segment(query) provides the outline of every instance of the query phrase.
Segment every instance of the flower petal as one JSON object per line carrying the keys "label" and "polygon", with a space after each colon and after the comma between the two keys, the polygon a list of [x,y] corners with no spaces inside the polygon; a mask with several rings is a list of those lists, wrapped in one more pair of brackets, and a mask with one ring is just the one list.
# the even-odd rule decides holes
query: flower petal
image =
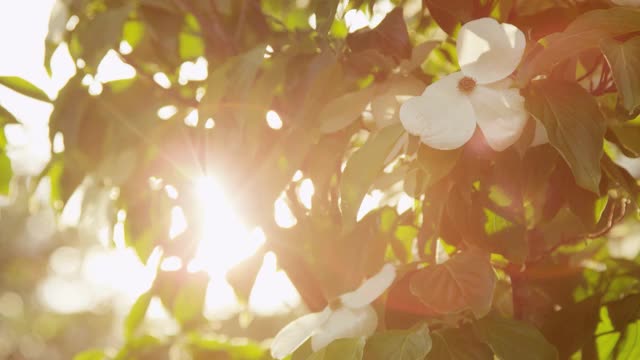
{"label": "flower petal", "polygon": [[459,64],[464,74],[473,78],[480,84],[486,84],[502,80],[511,74],[517,67],[523,55],[526,43],[524,34],[516,27],[510,24],[501,24],[491,18],[481,18],[464,24],[459,33],[457,43],[457,51]]}
{"label": "flower petal", "polygon": [[535,121],[535,125],[534,136],[531,144],[529,145],[532,147],[548,143],[549,142],[548,135],[546,129],[542,123],[541,121],[536,119]]}
{"label": "flower petal", "polygon": [[332,311],[327,307],[321,312],[307,314],[293,321],[284,327],[276,336],[271,345],[271,356],[276,359],[282,359],[294,351],[300,346],[320,328],[330,318]]}
{"label": "flower petal", "polygon": [[354,309],[363,307],[368,305],[381,295],[393,282],[397,273],[394,266],[386,263],[378,273],[365,281],[359,288],[352,292],[347,293],[340,296],[340,300],[344,306]]}
{"label": "flower petal", "polygon": [[423,143],[434,148],[442,150],[449,150],[461,147],[471,138],[476,127],[473,109],[467,96],[463,94],[457,89],[458,83],[463,77],[463,73],[457,72],[443,78],[427,87],[421,96],[407,100],[401,107],[399,113],[402,124],[410,134],[420,136]]}
{"label": "flower petal", "polygon": [[524,98],[519,93],[517,89],[498,90],[482,86],[478,86],[469,97],[471,101],[477,118],[477,122],[489,146],[496,151],[502,151],[516,142],[522,133],[528,118],[528,114],[525,108]]}
{"label": "flower petal", "polygon": [[323,348],[335,340],[343,338],[354,338],[364,336],[369,336],[374,333],[377,326],[378,318],[374,309],[370,306],[357,309],[351,309],[344,307],[337,310],[333,313],[322,327],[312,336],[311,345],[314,352]]}

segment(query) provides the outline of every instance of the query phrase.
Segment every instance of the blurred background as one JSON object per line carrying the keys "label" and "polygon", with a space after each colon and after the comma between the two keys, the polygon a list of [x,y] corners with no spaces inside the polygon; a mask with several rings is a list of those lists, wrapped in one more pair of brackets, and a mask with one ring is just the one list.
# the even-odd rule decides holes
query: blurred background
{"label": "blurred background", "polygon": [[[225,277],[232,267],[254,255],[264,241],[264,235],[259,228],[248,229],[226,197],[226,192],[212,175],[204,174],[193,181],[193,211],[205,214],[212,220],[204,222],[196,252],[190,263],[184,265],[179,257],[161,256],[159,248],[152,249],[145,264],[124,241],[126,211],[113,209],[118,190],[94,187],[93,178],[87,176],[64,204],[53,194],[49,174],[53,156],[65,152],[62,137],[50,139],[48,121],[54,106],[21,95],[0,85],[0,105],[10,111],[20,122],[5,126],[6,154],[0,155],[0,177],[13,176],[0,198],[0,359],[70,359],[78,352],[91,348],[116,348],[123,343],[123,322],[135,301],[149,289],[158,271],[174,271],[203,272],[207,274],[204,314],[213,330],[223,327],[229,335],[245,336],[248,324],[256,331],[251,336],[258,339],[274,332],[296,313],[303,311],[299,295],[285,274],[277,269],[277,260],[272,252],[257,252],[263,261],[248,299],[238,299]],[[0,3],[0,76],[19,76],[31,82],[55,99],[61,89],[77,72],[66,43],[57,48],[51,58],[51,74],[44,68],[45,42],[49,29],[49,19],[57,10],[56,0],[26,0]],[[135,77],[136,70],[123,62],[113,53],[108,53],[99,66],[95,78],[86,77],[82,80],[91,93],[100,94],[102,84]],[[150,302],[141,331],[159,337],[174,335],[180,327],[155,296]],[[349,31],[377,25],[393,7],[392,3],[381,1],[372,14],[350,9],[344,16]],[[207,61],[201,58],[181,68],[180,78],[201,80],[207,77]],[[187,229],[184,209],[173,207],[171,213],[170,237],[176,237]],[[290,228],[296,221],[286,203],[280,199],[274,209],[277,225]],[[312,182],[298,174],[300,200],[309,209],[314,190]],[[379,203],[382,194],[378,192],[366,197],[360,218]],[[166,192],[169,197],[177,197],[177,189],[156,178],[153,186]],[[266,119],[270,127],[278,129],[282,124],[277,112],[270,111]],[[175,108],[168,106],[157,111],[160,118],[173,116]],[[234,238],[222,245],[213,241],[216,234]],[[78,20],[72,16],[64,26],[73,29]],[[154,80],[162,85],[169,80],[159,74]],[[114,226],[109,218],[115,210],[118,221]],[[126,52],[127,44],[122,42],[120,52]]]}

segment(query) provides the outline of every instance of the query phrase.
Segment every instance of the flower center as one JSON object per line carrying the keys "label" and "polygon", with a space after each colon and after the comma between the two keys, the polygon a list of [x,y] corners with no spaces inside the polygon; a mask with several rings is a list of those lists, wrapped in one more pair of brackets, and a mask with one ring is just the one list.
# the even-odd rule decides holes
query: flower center
{"label": "flower center", "polygon": [[473,78],[465,76],[458,83],[458,87],[457,85],[458,90],[465,94],[469,94],[470,93],[474,90],[476,86],[476,82]]}
{"label": "flower center", "polygon": [[330,309],[335,311],[343,306],[341,299],[339,297],[331,300],[330,300],[328,305]]}

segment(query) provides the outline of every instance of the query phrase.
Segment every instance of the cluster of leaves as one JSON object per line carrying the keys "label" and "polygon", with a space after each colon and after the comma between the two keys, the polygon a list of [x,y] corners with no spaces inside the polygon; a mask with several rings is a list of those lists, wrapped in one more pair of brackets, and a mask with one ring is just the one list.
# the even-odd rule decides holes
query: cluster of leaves
{"label": "cluster of leaves", "polygon": [[[606,234],[619,221],[636,221],[640,188],[635,178],[614,161],[618,152],[630,157],[640,157],[640,11],[603,2],[451,0],[393,1],[395,7],[376,28],[349,32],[342,15],[350,8],[372,13],[376,1],[267,0],[219,1],[173,0],[61,0],[51,24],[66,24],[69,17],[77,17],[75,29],[50,29],[47,60],[63,40],[78,64],[77,74],[56,97],[50,122],[51,136],[64,135],[65,152],[56,154],[43,174],[52,180],[54,200],[66,201],[87,176],[98,191],[120,190],[114,209],[126,209],[126,241],[144,262],[158,245],[166,256],[177,256],[188,262],[196,250],[198,223],[207,220],[190,206],[192,181],[205,172],[218,175],[248,225],[261,227],[268,240],[260,251],[228,274],[238,296],[247,297],[266,251],[273,251],[311,311],[322,309],[332,297],[354,288],[388,261],[399,265],[400,274],[384,301],[376,305],[382,320],[377,333],[368,339],[343,339],[314,354],[306,345],[293,354],[293,359],[515,359],[526,359],[634,357],[638,335],[638,262],[613,258],[607,253]],[[526,100],[531,119],[520,142],[499,154],[473,142],[455,151],[433,150],[408,137],[396,117],[401,97],[420,94],[426,85],[456,69],[455,36],[461,22],[488,16],[516,25],[528,35],[528,47],[514,78]],[[268,359],[268,354],[256,344],[240,345],[210,335],[202,312],[207,276],[181,271],[160,271],[150,291],[139,298],[125,322],[126,341],[114,359],[155,359],[180,350],[194,358]],[[137,70],[135,78],[105,83],[101,94],[91,96],[82,78],[94,74],[109,49],[120,49],[118,56]],[[140,333],[138,328],[153,296],[159,297],[182,327],[179,336],[160,340]],[[208,79],[179,82],[180,65],[202,56],[208,61]],[[273,219],[273,203],[284,196],[298,223],[290,228],[280,228]],[[176,239],[169,238],[170,211],[175,205],[184,208],[191,227]],[[302,182],[293,176],[298,170],[315,185],[311,209],[305,208],[295,193]],[[379,189],[384,195],[380,206],[358,220],[357,214],[365,195]],[[0,78],[1,84],[43,100],[42,93],[18,78]],[[531,148],[536,119],[546,127],[550,143]],[[215,119],[215,126],[187,126],[181,119],[196,109],[200,119]],[[414,206],[400,214],[395,206],[402,191],[414,198]],[[269,110],[276,110],[283,122],[281,130],[269,128],[264,116]],[[181,195],[173,199],[148,180],[153,178],[175,187]],[[178,112],[166,122],[157,119],[158,108],[174,105]],[[7,157],[0,154],[0,185],[5,184]],[[103,351],[89,351],[77,359],[103,359]],[[162,71],[172,84],[162,87],[153,78]],[[449,261],[437,263],[439,250],[453,255]],[[9,113],[1,111],[0,124],[16,120]],[[123,40],[132,51],[122,51]]]}

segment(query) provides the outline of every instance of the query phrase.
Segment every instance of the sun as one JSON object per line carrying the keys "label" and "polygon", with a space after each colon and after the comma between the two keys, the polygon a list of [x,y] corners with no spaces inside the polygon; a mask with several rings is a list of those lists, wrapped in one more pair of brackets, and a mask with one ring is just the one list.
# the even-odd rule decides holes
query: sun
{"label": "sun", "polygon": [[[199,243],[194,257],[188,265],[190,271],[206,271],[211,279],[206,306],[213,310],[218,309],[222,312],[237,309],[237,304],[233,304],[235,300],[225,277],[227,273],[232,267],[256,252],[265,243],[265,236],[260,228],[248,229],[227,197],[224,190],[214,176],[206,175],[194,179],[192,190],[197,200],[195,205],[201,213],[204,220],[202,225]],[[277,269],[277,260],[273,252],[266,252],[264,262],[258,274],[249,302],[249,310],[262,315],[270,315],[288,311],[300,303],[299,295],[284,272]],[[213,317],[226,315],[213,313]]]}
{"label": "sun", "polygon": [[198,202],[194,205],[202,215],[203,220],[198,247],[194,258],[189,265],[192,270],[206,271],[213,278],[224,277],[229,269],[239,262],[253,254],[265,241],[263,232],[258,229],[249,230],[242,222],[225,195],[224,191],[214,177],[208,175],[196,178],[192,189]]}

